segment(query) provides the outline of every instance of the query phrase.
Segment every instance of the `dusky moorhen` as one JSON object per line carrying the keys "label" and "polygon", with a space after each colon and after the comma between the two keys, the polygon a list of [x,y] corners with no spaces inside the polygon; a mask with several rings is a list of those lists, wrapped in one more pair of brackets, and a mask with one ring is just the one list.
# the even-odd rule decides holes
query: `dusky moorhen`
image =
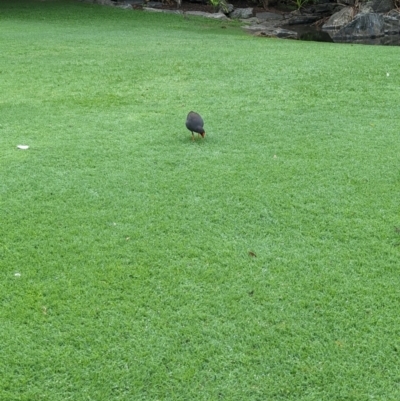
{"label": "dusky moorhen", "polygon": [[205,134],[204,127],[203,129],[204,123],[204,122],[202,118],[198,113],[192,111],[191,110],[187,116],[186,123],[187,130],[188,129],[192,134],[192,140],[194,140],[194,132],[198,133],[200,135],[204,138]]}

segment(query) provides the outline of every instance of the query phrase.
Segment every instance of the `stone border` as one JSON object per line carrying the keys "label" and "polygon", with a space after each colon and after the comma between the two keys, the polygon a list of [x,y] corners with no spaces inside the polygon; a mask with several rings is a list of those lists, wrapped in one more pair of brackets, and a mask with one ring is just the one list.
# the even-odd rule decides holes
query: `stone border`
{"label": "stone border", "polygon": [[[153,12],[199,16],[224,21],[232,19],[240,20],[244,24],[243,29],[252,34],[258,36],[283,38],[298,39],[299,35],[295,30],[287,29],[292,25],[300,25],[313,24],[319,21],[326,21],[322,28],[336,42],[349,42],[392,35],[400,35],[400,13],[394,9],[394,0],[371,0],[358,6],[334,3],[327,0],[323,3],[308,6],[302,9],[286,13],[261,12],[254,15],[254,8],[236,8],[231,4],[227,4],[227,12],[220,11],[213,13],[198,11],[183,11],[179,9],[182,0],[175,0],[177,4],[177,10],[163,9],[163,3],[156,1],[134,0],[115,1],[109,0],[79,0],[85,2],[116,7],[128,10],[133,9],[142,9],[147,12]],[[354,0],[341,0],[345,3]]]}

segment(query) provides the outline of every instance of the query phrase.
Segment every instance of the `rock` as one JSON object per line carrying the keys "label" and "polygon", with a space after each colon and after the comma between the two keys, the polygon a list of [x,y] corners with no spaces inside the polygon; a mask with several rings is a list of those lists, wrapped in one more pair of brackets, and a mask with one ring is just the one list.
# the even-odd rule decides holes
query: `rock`
{"label": "rock", "polygon": [[157,9],[158,8],[143,7],[143,10],[149,12],[167,13],[172,14],[183,14],[183,12],[179,10]]}
{"label": "rock", "polygon": [[317,14],[321,16],[321,18],[328,15],[330,16],[331,15],[335,12],[340,11],[344,6],[340,5],[336,3],[323,3],[321,4],[317,4],[305,7],[304,9],[306,13],[311,14]]}
{"label": "rock", "polygon": [[131,4],[121,4],[123,5],[119,5],[115,6],[118,8],[125,9],[133,9],[133,8]]}
{"label": "rock", "polygon": [[293,31],[280,28],[282,27],[269,26],[262,24],[255,25],[247,26],[243,27],[243,29],[256,36],[272,37],[283,38],[298,39],[298,33]]}
{"label": "rock", "polygon": [[[358,13],[372,13],[374,12],[371,6],[366,3],[360,3],[358,7]],[[356,12],[355,14],[357,14]]]}
{"label": "rock", "polygon": [[284,18],[284,16],[280,14],[268,12],[259,12],[261,13],[256,13],[256,18],[259,20],[267,21],[268,20],[283,20]]}
{"label": "rock", "polygon": [[267,26],[263,24],[255,24],[253,25],[247,26],[243,26],[242,28],[249,32],[253,33],[254,34],[257,32],[271,30],[271,31],[276,28],[274,26],[270,27]]}
{"label": "rock", "polygon": [[253,16],[253,8],[238,8],[233,11],[233,12],[229,14],[230,18],[237,19],[245,19],[249,18]]}
{"label": "rock", "polygon": [[394,9],[394,1],[392,0],[369,0],[366,5],[368,7],[374,12],[379,13],[386,13],[393,9]]}
{"label": "rock", "polygon": [[216,19],[221,20],[229,20],[229,18],[224,14],[220,12],[218,13],[211,13],[199,11],[188,11],[184,13],[187,15],[201,16],[203,17]]}
{"label": "rock", "polygon": [[319,16],[311,14],[292,14],[289,19],[287,23],[290,25],[310,24],[316,21],[321,18]]}
{"label": "rock", "polygon": [[400,33],[400,14],[395,10],[391,10],[388,14],[384,15],[384,28],[385,34],[390,35],[395,35]]}
{"label": "rock", "polygon": [[337,30],[347,24],[351,21],[353,17],[354,9],[351,7],[345,7],[340,11],[332,15],[329,19],[322,27],[323,30]]}
{"label": "rock", "polygon": [[[390,34],[394,37],[400,35],[400,13],[396,10],[383,13],[374,12],[371,10],[384,10],[392,6],[393,0],[371,0],[356,7],[345,6],[335,3],[326,3],[326,0],[315,0],[314,4],[309,6],[306,10],[296,11],[289,14],[281,14],[266,12],[257,13],[255,17],[248,17],[241,21],[247,25],[242,28],[257,36],[313,40],[341,42],[364,43],[367,39],[368,43],[386,44],[395,42],[391,39],[386,40]],[[302,25],[310,24],[338,9],[322,27],[323,31],[309,29],[303,30]],[[287,25],[294,25],[293,30],[283,29]],[[236,19],[240,12],[229,14]],[[350,3],[358,0],[342,0]],[[354,15],[357,9],[362,11]]]}
{"label": "rock", "polygon": [[233,4],[225,3],[227,4],[223,5],[220,4],[218,8],[218,12],[221,12],[225,14],[231,14],[229,13],[233,12],[234,8]]}
{"label": "rock", "polygon": [[351,22],[344,26],[338,31],[332,35],[332,39],[336,42],[343,41],[341,42],[346,42],[359,39],[376,38],[384,36],[384,19],[382,14],[370,13],[359,13]]}
{"label": "rock", "polygon": [[259,24],[261,22],[258,18],[254,17],[250,17],[252,18],[242,19],[240,19],[240,21],[246,24],[249,24],[254,25]]}
{"label": "rock", "polygon": [[298,36],[297,32],[281,28],[277,28],[273,31],[276,37],[280,38],[297,39],[298,37]]}
{"label": "rock", "polygon": [[271,31],[267,30],[263,31],[259,31],[254,35],[256,36],[269,37],[269,38],[273,37],[285,39],[298,39],[298,36],[296,32],[288,30],[281,28],[277,28]]}

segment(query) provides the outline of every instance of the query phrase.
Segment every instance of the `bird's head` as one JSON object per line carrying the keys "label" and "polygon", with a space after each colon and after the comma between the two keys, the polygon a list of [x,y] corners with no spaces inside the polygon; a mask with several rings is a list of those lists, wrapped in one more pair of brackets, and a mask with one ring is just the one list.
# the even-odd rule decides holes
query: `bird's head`
{"label": "bird's head", "polygon": [[206,134],[204,130],[203,129],[201,133],[200,131],[200,135],[203,137],[201,138],[204,138]]}

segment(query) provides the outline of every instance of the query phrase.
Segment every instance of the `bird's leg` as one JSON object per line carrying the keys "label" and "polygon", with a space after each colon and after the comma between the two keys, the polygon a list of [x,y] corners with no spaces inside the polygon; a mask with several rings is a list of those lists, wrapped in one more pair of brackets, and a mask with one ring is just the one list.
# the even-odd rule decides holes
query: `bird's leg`
{"label": "bird's leg", "polygon": [[195,140],[193,131],[192,133],[192,141],[194,141]]}

